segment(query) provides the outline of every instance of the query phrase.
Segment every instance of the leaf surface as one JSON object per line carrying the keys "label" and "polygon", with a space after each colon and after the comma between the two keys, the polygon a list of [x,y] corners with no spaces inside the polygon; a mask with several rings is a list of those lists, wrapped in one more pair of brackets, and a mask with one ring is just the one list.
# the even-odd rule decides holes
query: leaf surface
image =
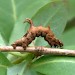
{"label": "leaf surface", "polygon": [[61,57],[57,56],[45,56],[41,58],[36,60],[37,61],[33,62],[33,66],[32,67],[34,70],[43,74],[50,75],[74,75],[75,71],[74,66],[75,68],[75,59],[72,57],[67,57],[59,56]]}
{"label": "leaf surface", "polygon": [[4,55],[4,54],[0,52],[0,74],[3,75],[7,75],[7,67],[11,65],[11,64],[8,60]]}

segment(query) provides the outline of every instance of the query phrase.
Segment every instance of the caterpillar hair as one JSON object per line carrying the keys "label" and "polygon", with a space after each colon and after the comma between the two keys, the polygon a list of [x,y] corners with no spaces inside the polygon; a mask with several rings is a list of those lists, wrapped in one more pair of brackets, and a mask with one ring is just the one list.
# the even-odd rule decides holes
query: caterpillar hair
{"label": "caterpillar hair", "polygon": [[52,31],[48,25],[48,27],[44,27],[41,25],[37,27],[35,27],[32,20],[28,18],[27,17],[25,21],[24,22],[24,23],[27,22],[30,24],[30,27],[26,34],[20,39],[14,42],[12,45],[15,50],[16,46],[22,46],[24,49],[25,50],[28,45],[36,38],[34,37],[40,37],[38,36],[44,37],[44,38],[52,48],[52,46],[57,47],[62,47],[63,45],[63,43],[57,39]]}

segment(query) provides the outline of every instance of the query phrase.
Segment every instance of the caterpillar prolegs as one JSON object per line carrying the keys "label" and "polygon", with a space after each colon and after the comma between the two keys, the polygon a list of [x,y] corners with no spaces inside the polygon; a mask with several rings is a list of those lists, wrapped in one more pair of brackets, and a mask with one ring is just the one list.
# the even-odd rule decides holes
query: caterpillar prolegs
{"label": "caterpillar prolegs", "polygon": [[57,47],[62,47],[63,45],[63,43],[56,38],[54,34],[51,30],[49,26],[47,27],[40,26],[36,27],[34,25],[31,19],[27,18],[24,22],[24,23],[27,22],[30,24],[30,27],[26,34],[20,39],[14,42],[12,45],[15,50],[16,46],[22,46],[24,49],[25,50],[28,45],[36,38],[34,37],[40,37],[38,36],[44,37],[44,38],[52,48],[52,46]]}

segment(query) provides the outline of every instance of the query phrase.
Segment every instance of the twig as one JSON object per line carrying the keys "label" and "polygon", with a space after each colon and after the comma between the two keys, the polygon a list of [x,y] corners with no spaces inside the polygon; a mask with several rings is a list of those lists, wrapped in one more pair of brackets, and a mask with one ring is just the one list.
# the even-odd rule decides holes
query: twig
{"label": "twig", "polygon": [[69,56],[75,56],[75,50],[69,50],[65,49],[51,48],[41,47],[43,46],[35,47],[27,47],[25,51],[22,47],[16,47],[16,49],[12,49],[14,48],[11,46],[0,46],[0,51],[3,52],[11,52],[9,51],[14,52],[28,52],[36,54],[40,54],[43,55],[41,54],[47,55],[45,54],[58,55],[62,55],[66,56],[64,55]]}

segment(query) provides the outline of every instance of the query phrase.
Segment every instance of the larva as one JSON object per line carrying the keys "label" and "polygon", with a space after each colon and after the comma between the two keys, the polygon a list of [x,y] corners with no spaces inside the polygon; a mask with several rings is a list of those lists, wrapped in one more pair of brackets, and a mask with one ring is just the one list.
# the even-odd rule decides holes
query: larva
{"label": "larva", "polygon": [[52,48],[52,46],[57,47],[62,47],[63,45],[63,43],[57,39],[56,38],[54,35],[54,34],[51,30],[49,26],[47,27],[40,26],[36,27],[34,25],[32,21],[32,20],[27,18],[24,22],[28,22],[30,25],[30,27],[26,34],[20,39],[14,42],[12,45],[15,50],[16,46],[22,46],[24,49],[25,50],[28,45],[36,38],[34,37],[40,37],[38,36],[44,37],[44,38]]}

